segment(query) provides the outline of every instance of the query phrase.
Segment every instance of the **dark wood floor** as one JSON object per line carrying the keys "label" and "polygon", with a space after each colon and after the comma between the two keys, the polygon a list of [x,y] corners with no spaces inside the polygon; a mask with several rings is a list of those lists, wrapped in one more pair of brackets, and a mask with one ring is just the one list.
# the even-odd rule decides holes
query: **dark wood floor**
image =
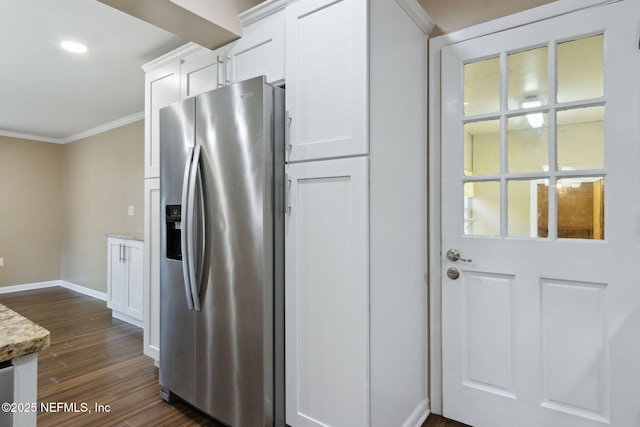
{"label": "dark wood floor", "polygon": [[[159,396],[158,371],[152,360],[142,354],[142,330],[111,317],[111,311],[103,302],[63,288],[51,288],[0,295],[0,302],[49,330],[51,334],[51,347],[39,354],[38,367],[38,401],[47,404],[59,402],[77,405],[77,411],[38,412],[38,426],[84,426],[88,425],[111,426],[221,426],[208,417],[183,403],[166,404]],[[421,427],[465,427],[461,424],[431,415]],[[97,412],[94,405],[102,405],[106,412]],[[92,412],[83,412],[84,407]]]}

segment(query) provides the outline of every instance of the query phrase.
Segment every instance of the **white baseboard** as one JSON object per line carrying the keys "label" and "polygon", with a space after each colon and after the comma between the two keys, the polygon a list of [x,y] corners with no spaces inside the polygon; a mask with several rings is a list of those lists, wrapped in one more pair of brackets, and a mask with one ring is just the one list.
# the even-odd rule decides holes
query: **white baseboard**
{"label": "white baseboard", "polygon": [[60,280],[59,282],[59,286],[66,288],[103,301],[107,301],[107,293],[98,291],[79,285],[71,283],[66,281]]}
{"label": "white baseboard", "polygon": [[54,281],[49,281],[26,284],[15,285],[3,287],[0,287],[0,294],[47,288],[59,286],[66,288],[91,297],[105,301],[107,300],[107,294],[103,292],[97,291],[86,287],[61,280],[52,280]]}
{"label": "white baseboard", "polygon": [[112,317],[123,321],[138,327],[140,328],[144,328],[144,326],[143,322],[130,316],[112,309]]}
{"label": "white baseboard", "polygon": [[417,406],[412,413],[403,424],[403,427],[421,427],[426,420],[430,413],[428,397],[426,399],[420,402]]}
{"label": "white baseboard", "polygon": [[31,290],[47,288],[51,287],[60,286],[59,280],[53,280],[55,281],[36,282],[38,283],[25,284],[0,287],[0,294],[3,294],[17,292]]}

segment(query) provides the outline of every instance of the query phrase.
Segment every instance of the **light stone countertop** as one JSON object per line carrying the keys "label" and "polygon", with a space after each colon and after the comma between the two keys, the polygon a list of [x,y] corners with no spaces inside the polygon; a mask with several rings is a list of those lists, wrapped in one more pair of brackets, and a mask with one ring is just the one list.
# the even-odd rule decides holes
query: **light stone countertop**
{"label": "light stone countertop", "polygon": [[50,335],[49,331],[17,313],[0,303],[0,362],[2,362],[44,350],[50,346]]}
{"label": "light stone countertop", "polygon": [[126,232],[122,233],[107,233],[106,236],[108,237],[124,239],[131,240],[135,240],[144,242],[144,233],[142,232]]}

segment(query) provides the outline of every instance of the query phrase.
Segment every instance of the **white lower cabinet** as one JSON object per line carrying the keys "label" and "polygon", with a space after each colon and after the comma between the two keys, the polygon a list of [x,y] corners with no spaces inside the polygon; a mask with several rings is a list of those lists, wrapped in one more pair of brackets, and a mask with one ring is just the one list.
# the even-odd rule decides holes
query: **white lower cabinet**
{"label": "white lower cabinet", "polygon": [[288,197],[290,212],[286,219],[285,301],[286,379],[286,423],[294,427],[317,426],[343,426],[356,427],[369,425],[369,365],[368,222],[367,157],[359,157],[288,165],[287,171],[290,182]]}
{"label": "white lower cabinet", "polygon": [[142,327],[143,313],[143,241],[120,238],[110,237],[107,239],[108,245],[108,295],[107,306],[112,309],[114,317]]}

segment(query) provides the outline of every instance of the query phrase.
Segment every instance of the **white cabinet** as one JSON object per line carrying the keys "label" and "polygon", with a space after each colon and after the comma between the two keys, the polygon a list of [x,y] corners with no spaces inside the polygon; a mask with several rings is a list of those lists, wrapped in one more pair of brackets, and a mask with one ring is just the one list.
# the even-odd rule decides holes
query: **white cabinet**
{"label": "white cabinet", "polygon": [[226,57],[224,48],[213,51],[206,49],[201,49],[181,59],[180,72],[180,96],[182,100],[226,85],[226,70],[225,63]]}
{"label": "white cabinet", "polygon": [[252,23],[246,27],[242,38],[230,44],[230,50],[228,54],[228,79],[230,83],[241,81],[262,75],[266,76],[267,83],[278,84],[284,81],[284,9],[279,12]]}
{"label": "white cabinet", "polygon": [[143,287],[144,301],[144,323],[143,346],[144,354],[159,361],[160,321],[160,280],[159,275],[160,267],[160,234],[161,218],[160,203],[159,178],[145,180],[145,237],[146,241],[144,253],[144,283]]}
{"label": "white cabinet", "polygon": [[158,121],[159,113],[159,109],[178,101],[180,98],[180,64],[176,62],[168,65],[162,68],[150,71],[145,76],[145,178],[150,178],[159,177],[159,125]]}
{"label": "white cabinet", "polygon": [[108,277],[107,281],[108,289],[107,306],[113,310],[113,316],[138,326],[142,326],[143,314],[143,241],[109,237],[107,241],[108,251]]}
{"label": "white cabinet", "polygon": [[290,426],[343,426],[356,427],[369,425],[369,373],[368,216],[367,157],[301,163],[288,166],[288,175],[291,180],[288,202],[291,208],[286,224],[285,295],[286,388],[287,392],[286,421]]}
{"label": "white cabinet", "polygon": [[426,251],[426,34],[404,7],[409,0],[303,0],[286,6],[286,100],[292,119],[290,133],[292,146],[287,167],[291,180],[289,198],[291,209],[286,232],[286,344],[287,424],[293,427],[420,426],[428,414]]}
{"label": "white cabinet", "polygon": [[367,0],[304,0],[289,5],[286,9],[286,104],[292,118],[290,132],[291,150],[289,160],[295,161],[367,154],[368,150],[367,127],[368,106],[367,101],[368,76],[367,69]]}

